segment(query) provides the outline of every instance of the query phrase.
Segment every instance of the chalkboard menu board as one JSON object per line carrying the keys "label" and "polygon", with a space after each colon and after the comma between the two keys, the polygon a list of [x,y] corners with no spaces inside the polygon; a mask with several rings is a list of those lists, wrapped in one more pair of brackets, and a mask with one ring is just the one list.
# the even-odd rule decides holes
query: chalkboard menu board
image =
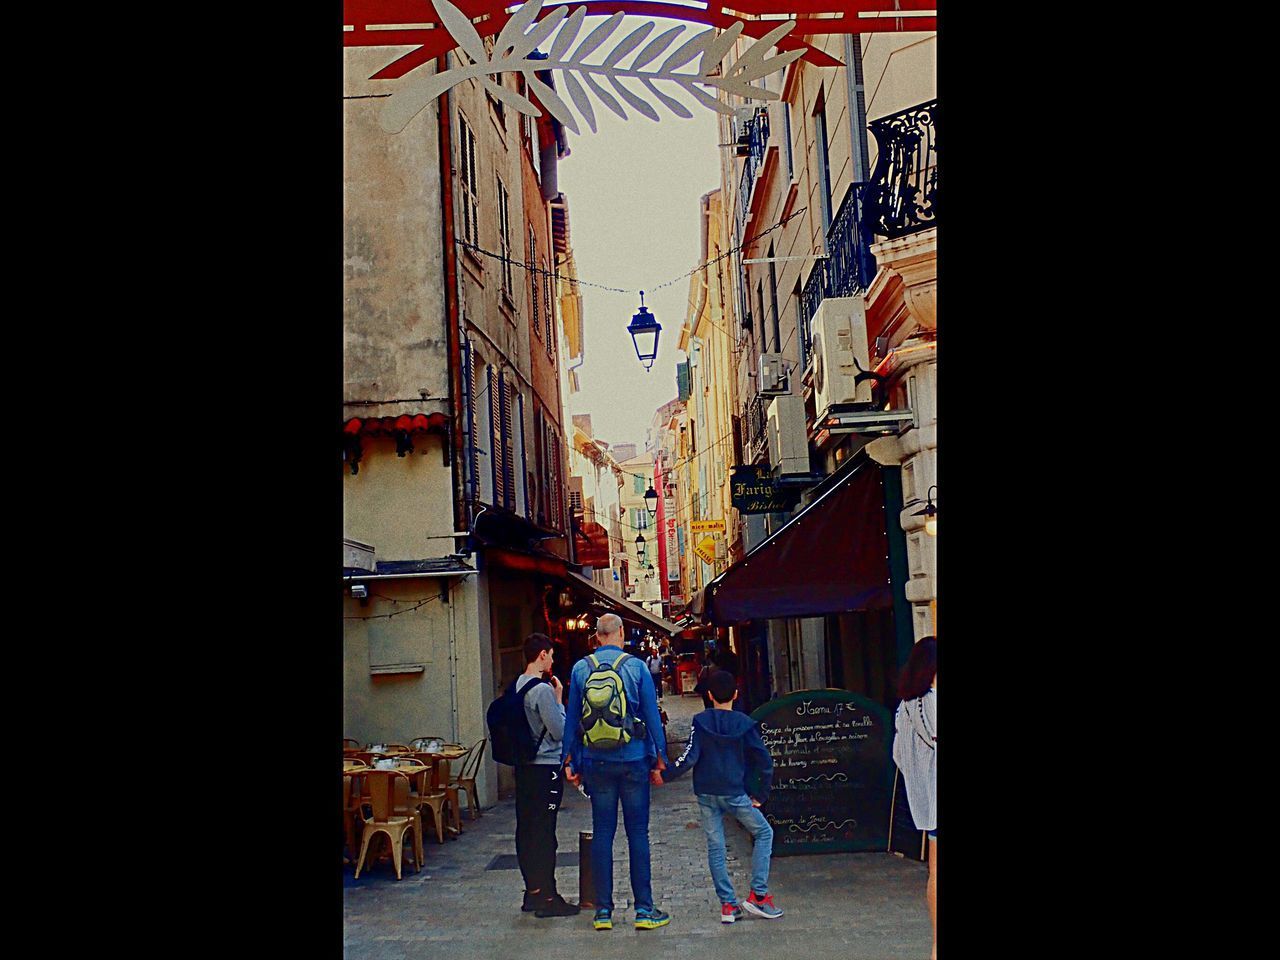
{"label": "chalkboard menu board", "polygon": [[894,769],[891,753],[893,730],[891,714],[876,701],[844,690],[823,689],[796,692],[769,702],[750,715],[761,724],[761,735],[774,761],[773,791],[761,810],[774,828],[773,854],[777,856],[844,851],[886,850]]}

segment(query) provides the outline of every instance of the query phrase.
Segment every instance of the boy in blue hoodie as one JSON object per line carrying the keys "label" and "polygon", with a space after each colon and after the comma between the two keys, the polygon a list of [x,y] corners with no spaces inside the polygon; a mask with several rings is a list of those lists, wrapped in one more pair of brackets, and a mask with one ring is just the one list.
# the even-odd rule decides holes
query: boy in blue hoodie
{"label": "boy in blue hoodie", "polygon": [[[732,813],[753,836],[751,893],[741,906],[757,916],[773,920],[783,915],[768,891],[768,876],[774,830],[757,808],[767,799],[771,784],[773,764],[755,722],[746,714],[732,710],[737,694],[735,677],[726,671],[716,671],[708,679],[708,691],[714,706],[694,716],[689,742],[682,756],[660,774],[664,782],[677,778],[692,768],[694,788],[707,841],[709,866],[715,888],[722,903],[721,922],[732,923],[743,916],[726,866],[723,818],[726,812]],[[760,774],[759,799],[747,795],[746,782],[751,772]]]}

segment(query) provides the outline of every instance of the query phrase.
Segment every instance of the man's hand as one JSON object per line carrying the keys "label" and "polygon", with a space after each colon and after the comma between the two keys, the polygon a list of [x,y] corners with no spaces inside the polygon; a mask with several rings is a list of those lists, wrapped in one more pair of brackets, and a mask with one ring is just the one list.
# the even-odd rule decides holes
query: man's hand
{"label": "man's hand", "polygon": [[655,764],[651,771],[650,778],[650,782],[655,786],[662,786],[665,782],[662,778],[661,773],[667,765],[659,754],[655,759]]}
{"label": "man's hand", "polygon": [[565,769],[565,780],[571,785],[576,787],[581,783],[581,775],[574,773],[570,763],[566,761],[564,769]]}
{"label": "man's hand", "polygon": [[553,687],[553,689],[559,703],[563,704],[564,696],[564,692],[563,685],[558,676],[553,674],[550,681]]}
{"label": "man's hand", "polygon": [[751,798],[751,803],[754,808],[758,808],[761,807],[761,802],[755,798]]}

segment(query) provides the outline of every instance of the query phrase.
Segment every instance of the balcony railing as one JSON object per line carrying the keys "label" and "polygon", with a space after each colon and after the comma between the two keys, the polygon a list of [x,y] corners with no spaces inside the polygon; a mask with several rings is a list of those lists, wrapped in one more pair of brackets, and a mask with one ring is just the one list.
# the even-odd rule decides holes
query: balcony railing
{"label": "balcony railing", "polygon": [[754,462],[762,450],[767,449],[767,402],[770,398],[757,394],[745,407],[744,416],[747,429],[748,442],[747,457],[748,462]]}
{"label": "balcony railing", "polygon": [[801,335],[802,362],[807,366],[811,351],[811,322],[824,298],[854,296],[865,292],[875,274],[876,266],[870,251],[871,237],[868,225],[860,210],[867,184],[853,182],[846,192],[840,207],[827,232],[828,257],[815,263],[803,289],[803,320]]}
{"label": "balcony railing", "polygon": [[762,111],[754,118],[745,122],[739,140],[739,144],[744,140],[747,147],[739,185],[737,201],[737,213],[740,230],[744,229],[750,207],[751,196],[756,178],[762,165],[770,134],[768,116],[767,112]]}
{"label": "balcony railing", "polygon": [[901,237],[935,225],[938,199],[937,126],[938,101],[935,99],[869,123],[869,128],[878,144],[878,156],[863,206],[864,215],[875,233],[890,239]]}

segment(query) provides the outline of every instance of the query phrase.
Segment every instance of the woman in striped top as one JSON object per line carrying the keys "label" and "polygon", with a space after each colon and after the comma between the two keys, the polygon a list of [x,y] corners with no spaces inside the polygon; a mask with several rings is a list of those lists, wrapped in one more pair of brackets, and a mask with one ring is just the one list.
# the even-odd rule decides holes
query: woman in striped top
{"label": "woman in striped top", "polygon": [[915,644],[899,679],[899,695],[902,701],[897,708],[893,757],[903,776],[912,818],[918,828],[929,832],[929,870],[926,895],[934,937],[932,959],[936,960],[936,928],[937,778],[936,755],[937,738],[936,709],[937,639],[928,635]]}

